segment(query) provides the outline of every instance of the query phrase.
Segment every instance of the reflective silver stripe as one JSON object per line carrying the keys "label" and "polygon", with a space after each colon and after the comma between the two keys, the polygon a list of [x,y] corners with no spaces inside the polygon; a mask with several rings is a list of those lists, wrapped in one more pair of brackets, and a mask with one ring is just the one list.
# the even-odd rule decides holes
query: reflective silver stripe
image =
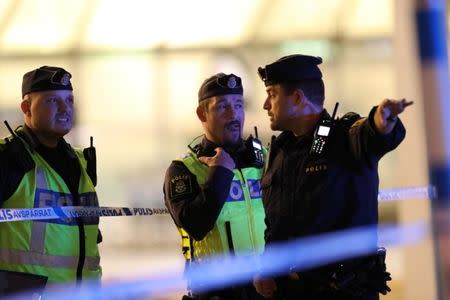
{"label": "reflective silver stripe", "polygon": [[[78,256],[65,256],[47,255],[40,253],[31,252],[12,249],[0,249],[0,261],[6,263],[18,264],[25,265],[23,264],[37,265],[50,268],[56,268],[77,269],[78,265]],[[86,257],[85,261],[84,268],[91,271],[95,271],[99,269],[100,257]]]}
{"label": "reflective silver stripe", "polygon": [[[41,222],[33,221],[32,223],[31,232],[30,251],[40,253],[44,253],[46,228],[47,222]],[[44,171],[42,167],[38,166],[35,173],[36,179],[36,187],[40,189],[47,190],[47,182]],[[41,201],[45,199],[39,199],[39,207],[43,207]]]}
{"label": "reflective silver stripe", "polygon": [[35,178],[36,176],[36,186],[37,188],[46,190],[47,188],[47,183],[45,175],[45,172],[43,168],[39,166],[37,166],[36,169]]}
{"label": "reflective silver stripe", "polygon": [[45,236],[47,223],[43,222],[33,221],[32,224],[31,232],[31,236],[30,251],[41,253],[44,253]]}
{"label": "reflective silver stripe", "polygon": [[96,271],[99,269],[100,261],[100,257],[86,257],[85,259],[84,268],[85,268],[92,271]]}

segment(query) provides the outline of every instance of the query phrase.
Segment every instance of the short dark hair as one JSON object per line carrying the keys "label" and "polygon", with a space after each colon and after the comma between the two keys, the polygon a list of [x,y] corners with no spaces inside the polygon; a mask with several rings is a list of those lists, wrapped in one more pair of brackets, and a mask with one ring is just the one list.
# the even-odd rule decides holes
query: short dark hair
{"label": "short dark hair", "polygon": [[293,92],[296,89],[301,89],[305,95],[309,100],[315,104],[322,106],[324,102],[325,96],[325,91],[324,84],[322,79],[314,79],[310,80],[304,80],[280,83],[280,85],[285,92],[289,94]]}
{"label": "short dark hair", "polygon": [[206,112],[209,112],[209,108],[211,101],[212,100],[214,96],[207,98],[199,102],[198,105],[200,107]]}

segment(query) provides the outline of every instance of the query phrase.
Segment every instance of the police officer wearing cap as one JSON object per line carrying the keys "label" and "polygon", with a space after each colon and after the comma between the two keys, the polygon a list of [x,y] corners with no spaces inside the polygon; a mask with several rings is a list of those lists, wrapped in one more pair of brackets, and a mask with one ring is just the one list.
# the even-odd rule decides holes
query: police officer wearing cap
{"label": "police officer wearing cap", "polygon": [[[0,141],[0,204],[2,209],[11,208],[38,208],[68,206],[99,206],[94,186],[96,182],[95,167],[95,150],[92,146],[83,150],[71,146],[63,138],[72,128],[74,117],[74,99],[70,73],[59,67],[44,66],[26,73],[23,77],[21,109],[24,115],[24,124],[13,131],[5,121],[12,135]],[[30,289],[40,294],[47,283],[58,283],[79,282],[83,279],[100,279],[101,271],[98,247],[101,237],[98,227],[99,218],[81,218],[0,222],[0,296]]]}
{"label": "police officer wearing cap", "polygon": [[[218,73],[205,80],[199,89],[197,115],[203,126],[204,136],[201,142],[193,146],[194,140],[188,147],[188,151],[172,162],[166,173],[164,185],[165,203],[181,235],[182,250],[186,260],[186,267],[207,261],[210,256],[219,255],[248,255],[261,253],[264,243],[264,210],[261,199],[260,182],[263,166],[253,159],[251,145],[241,137],[244,123],[244,102],[241,78],[233,74]],[[263,299],[255,290],[251,283],[220,290],[198,293],[207,289],[201,282],[188,282],[191,293],[184,298],[203,299]]]}
{"label": "police officer wearing cap", "polygon": [[[362,118],[357,113],[348,113],[339,119],[333,119],[324,108],[324,85],[321,72],[318,66],[323,60],[319,57],[300,55],[289,55],[257,70],[266,87],[267,97],[263,106],[269,115],[271,130],[282,131],[278,137],[274,137],[270,145],[268,165],[261,183],[267,228],[265,234],[266,246],[274,243],[378,223],[378,163],[382,156],[397,147],[405,136],[405,129],[398,116],[411,102],[404,100],[384,100],[370,111],[368,117]],[[383,249],[377,249],[377,238],[373,237],[374,253],[364,257],[360,257],[309,270],[297,270],[293,264],[284,276],[276,279],[255,277],[254,284],[258,292],[267,298],[284,299],[378,299],[380,293],[386,294],[389,290],[386,281],[391,279],[385,268]]]}

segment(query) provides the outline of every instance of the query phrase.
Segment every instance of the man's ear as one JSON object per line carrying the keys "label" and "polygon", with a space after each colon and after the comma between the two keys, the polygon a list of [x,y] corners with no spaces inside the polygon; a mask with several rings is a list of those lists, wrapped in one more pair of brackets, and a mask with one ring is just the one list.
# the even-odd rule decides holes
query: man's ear
{"label": "man's ear", "polygon": [[292,94],[293,103],[296,105],[299,105],[303,103],[306,97],[302,89],[298,88],[294,90]]}
{"label": "man's ear", "polygon": [[205,108],[199,105],[196,110],[197,115],[200,121],[202,122],[206,122],[206,113],[204,109]]}
{"label": "man's ear", "polygon": [[21,108],[22,112],[28,116],[29,116],[31,112],[30,111],[30,101],[28,100],[23,100],[21,103]]}

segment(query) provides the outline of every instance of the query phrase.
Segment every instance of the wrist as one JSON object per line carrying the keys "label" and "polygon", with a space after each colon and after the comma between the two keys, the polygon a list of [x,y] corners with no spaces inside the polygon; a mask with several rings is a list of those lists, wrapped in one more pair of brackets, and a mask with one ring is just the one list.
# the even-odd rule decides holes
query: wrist
{"label": "wrist", "polygon": [[233,171],[235,168],[235,164],[233,163],[226,163],[228,164],[224,164],[223,167],[227,168],[228,170]]}
{"label": "wrist", "polygon": [[395,122],[398,118],[398,116],[396,115],[390,115],[387,119],[386,117],[386,121],[391,122]]}

